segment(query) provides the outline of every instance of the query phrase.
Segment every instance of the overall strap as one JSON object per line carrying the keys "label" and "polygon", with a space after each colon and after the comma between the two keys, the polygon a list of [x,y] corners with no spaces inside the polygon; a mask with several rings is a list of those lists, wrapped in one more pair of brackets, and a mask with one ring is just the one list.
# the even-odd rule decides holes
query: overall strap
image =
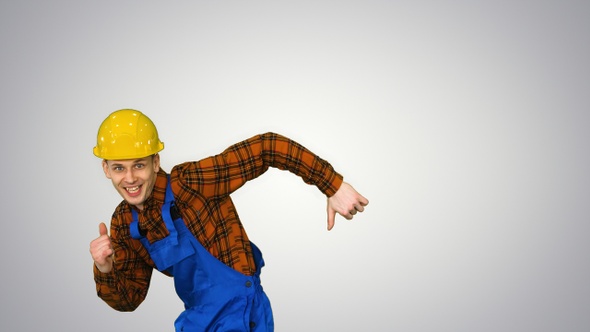
{"label": "overall strap", "polygon": [[[162,216],[169,234],[167,237],[167,241],[171,241],[172,245],[177,243],[178,234],[176,229],[174,225],[173,219],[171,213],[171,209],[174,205],[174,196],[171,188],[170,181],[170,175],[167,175],[167,184],[166,188],[165,201],[161,209]],[[131,209],[133,220],[130,225],[130,231],[132,238],[140,240],[144,246],[149,247],[149,242],[141,232],[139,228],[138,215],[137,211],[135,209]]]}
{"label": "overall strap", "polygon": [[168,175],[165,199],[161,209],[161,215],[169,234],[163,238],[156,241],[151,242],[146,238],[145,234],[141,234],[139,227],[138,214],[134,208],[132,212],[133,219],[130,225],[130,232],[133,238],[140,240],[142,244],[147,250],[153,262],[158,270],[163,272],[165,271],[170,275],[174,275],[174,267],[181,261],[194,254],[194,250],[190,243],[184,241],[175,224],[183,226],[184,224],[183,220],[178,217],[176,221],[173,220],[173,215],[179,215],[175,212],[171,212],[172,209],[176,210],[174,203],[174,196],[171,189],[170,182],[170,178]]}

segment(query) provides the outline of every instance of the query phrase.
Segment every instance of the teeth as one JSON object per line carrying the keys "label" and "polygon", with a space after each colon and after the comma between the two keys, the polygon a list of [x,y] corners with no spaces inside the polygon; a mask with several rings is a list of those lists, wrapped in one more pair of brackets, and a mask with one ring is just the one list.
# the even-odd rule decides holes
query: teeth
{"label": "teeth", "polygon": [[139,190],[139,186],[135,186],[137,187],[126,188],[127,191],[131,193],[137,192]]}

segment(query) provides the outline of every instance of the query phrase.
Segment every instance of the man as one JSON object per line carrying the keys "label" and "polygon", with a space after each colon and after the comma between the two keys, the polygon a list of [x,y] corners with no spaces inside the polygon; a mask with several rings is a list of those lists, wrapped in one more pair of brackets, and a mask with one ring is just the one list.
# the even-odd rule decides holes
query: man
{"label": "man", "polygon": [[116,208],[112,217],[109,237],[105,223],[99,224],[99,236],[90,243],[90,252],[94,261],[94,276],[98,295],[109,305],[118,311],[134,311],[147,295],[153,268],[173,277],[177,294],[183,301],[186,309],[175,321],[176,331],[274,331],[273,319],[270,303],[260,284],[260,271],[264,264],[260,250],[249,240],[230,197],[233,192],[271,167],[287,170],[301,177],[304,182],[315,186],[327,196],[328,231],[333,228],[336,213],[350,220],[368,204],[368,200],[355,191],[329,164],[296,142],[275,133],[261,134],[231,146],[221,153],[195,162],[188,162],[175,166],[168,174],[160,168],[160,152],[164,146],[152,121],[138,110],[123,109],[112,113],[103,122],[99,128],[94,154],[101,159],[104,173],[124,200]]}

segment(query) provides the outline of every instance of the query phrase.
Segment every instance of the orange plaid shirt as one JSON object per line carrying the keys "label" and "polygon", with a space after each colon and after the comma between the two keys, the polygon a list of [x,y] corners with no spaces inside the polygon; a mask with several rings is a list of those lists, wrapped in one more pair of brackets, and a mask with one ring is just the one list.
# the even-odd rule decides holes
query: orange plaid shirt
{"label": "orange plaid shirt", "polygon": [[[270,167],[287,170],[301,177],[305,183],[315,186],[328,197],[333,195],[339,188],[343,180],[342,176],[336,172],[330,164],[317,156],[298,143],[278,134],[266,133],[232,145],[220,154],[194,162],[188,162],[175,166],[170,173],[171,185],[179,211],[190,231],[211,254],[227,265],[246,275],[253,275],[256,269],[249,241],[231,198],[230,194],[249,181],[261,175]],[[109,273],[102,273],[94,266],[94,277],[98,295],[109,305],[119,311],[134,311],[146,297],[152,273],[155,266],[147,251],[139,241],[130,237],[129,225],[132,221],[131,206],[123,200],[116,209],[111,220],[111,239],[115,252],[113,270]],[[146,234],[146,238],[152,243],[169,235],[160,212],[164,201],[168,174],[160,170],[151,196],[146,200],[143,211],[138,211],[139,226]]]}

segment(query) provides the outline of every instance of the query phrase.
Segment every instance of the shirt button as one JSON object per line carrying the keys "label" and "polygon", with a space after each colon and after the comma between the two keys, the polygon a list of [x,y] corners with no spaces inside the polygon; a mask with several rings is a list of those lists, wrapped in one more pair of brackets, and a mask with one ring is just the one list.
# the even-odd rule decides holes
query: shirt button
{"label": "shirt button", "polygon": [[251,281],[247,281],[245,284],[245,286],[249,288],[250,287],[252,286],[252,282]]}
{"label": "shirt button", "polygon": [[254,328],[256,325],[256,323],[255,322],[251,322],[249,323],[250,327],[250,328]]}

